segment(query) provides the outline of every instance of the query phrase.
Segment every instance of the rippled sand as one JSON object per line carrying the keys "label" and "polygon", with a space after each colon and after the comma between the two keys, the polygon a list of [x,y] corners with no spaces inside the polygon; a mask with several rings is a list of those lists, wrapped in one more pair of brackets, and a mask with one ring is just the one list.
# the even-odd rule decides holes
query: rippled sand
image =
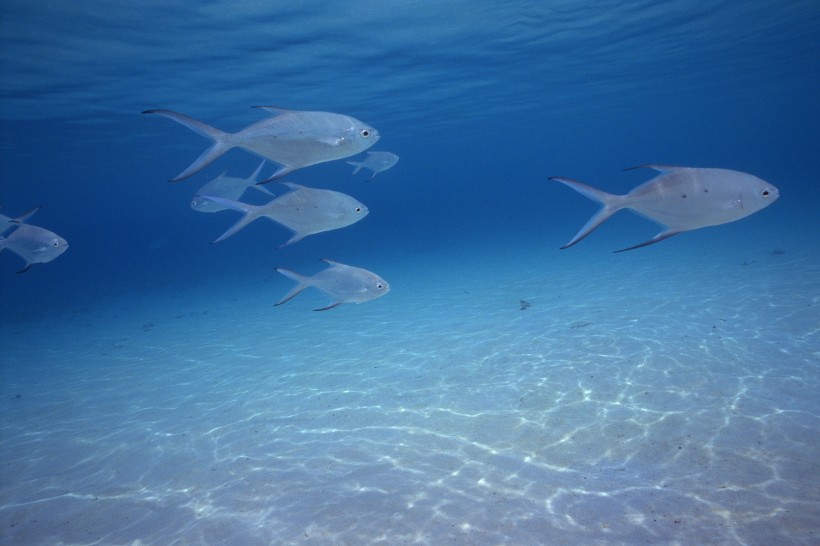
{"label": "rippled sand", "polygon": [[100,302],[83,311],[35,321],[3,323],[0,537],[5,544],[724,544],[817,544],[820,525],[820,365],[820,266],[805,255],[770,255],[768,250],[705,267],[690,260],[660,261],[662,254],[634,253],[632,258],[579,254],[466,262],[454,256],[446,275],[438,268],[384,262],[378,270],[394,287],[382,300],[315,313],[325,296],[308,291],[281,307],[271,306],[289,288],[285,278],[237,286],[215,298],[212,285]]}

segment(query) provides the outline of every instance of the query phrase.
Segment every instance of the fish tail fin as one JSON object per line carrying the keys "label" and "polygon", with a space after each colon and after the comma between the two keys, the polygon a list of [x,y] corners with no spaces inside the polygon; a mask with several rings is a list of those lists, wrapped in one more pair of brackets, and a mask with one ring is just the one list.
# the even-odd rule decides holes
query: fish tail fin
{"label": "fish tail fin", "polygon": [[586,237],[597,228],[611,216],[623,207],[622,200],[623,196],[615,195],[599,190],[575,180],[561,177],[551,177],[550,179],[566,185],[592,200],[603,205],[588,221],[574,237],[565,245],[560,248],[565,249],[576,244]]}
{"label": "fish tail fin", "polygon": [[275,305],[281,305],[293,298],[306,288],[310,286],[310,278],[301,275],[289,269],[279,267],[275,270],[292,280],[296,281],[297,285],[295,286],[279,301]]}
{"label": "fish tail fin", "polygon": [[190,166],[177,176],[171,179],[172,182],[180,181],[197,173],[235,146],[231,138],[232,134],[222,131],[186,115],[168,110],[157,109],[144,111],[145,114],[157,114],[173,120],[207,138],[211,139],[214,143],[201,154]]}
{"label": "fish tail fin", "polygon": [[266,161],[263,159],[259,166],[256,169],[253,174],[249,177],[248,181],[254,183],[252,184],[256,184],[259,176],[263,167],[264,167]]}
{"label": "fish tail fin", "polygon": [[363,165],[364,162],[363,162],[346,161],[346,163],[355,167],[355,168],[352,174],[353,175],[357,174],[361,169]]}
{"label": "fish tail fin", "polygon": [[258,212],[261,207],[217,196],[199,196],[205,199],[211,201],[229,209],[243,213],[243,215],[235,224],[212,243],[217,243],[229,238],[254,220],[260,216]]}
{"label": "fish tail fin", "polygon": [[248,179],[248,187],[251,187],[265,194],[271,196],[275,196],[272,192],[258,182],[258,179],[262,169],[265,164],[266,160],[263,160],[252,175]]}

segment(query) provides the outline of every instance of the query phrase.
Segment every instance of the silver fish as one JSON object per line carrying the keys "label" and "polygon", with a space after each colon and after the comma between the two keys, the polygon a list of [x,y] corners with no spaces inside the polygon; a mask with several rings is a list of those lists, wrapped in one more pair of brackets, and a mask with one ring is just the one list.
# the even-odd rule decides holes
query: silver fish
{"label": "silver fish", "polygon": [[270,112],[273,116],[253,124],[236,133],[224,132],[183,114],[161,109],[144,111],[145,114],[158,114],[169,118],[212,140],[214,144],[186,169],[171,181],[177,181],[187,178],[198,172],[232,148],[239,147],[282,165],[273,175],[260,183],[265,183],[284,176],[300,168],[320,163],[348,157],[362,152],[377,142],[380,136],[377,130],[352,117],[340,114],[326,112],[296,111],[267,106],[258,107]]}
{"label": "silver fish", "polygon": [[367,157],[361,162],[349,161],[345,162],[356,167],[354,168],[353,175],[357,174],[362,168],[366,168],[372,171],[371,176],[366,180],[372,180],[378,173],[386,170],[394,166],[400,158],[397,155],[389,152],[377,151],[373,152],[367,151]]}
{"label": "silver fish", "polygon": [[50,262],[67,250],[68,244],[66,240],[47,229],[23,223],[21,219],[25,220],[40,208],[40,206],[28,213],[10,221],[18,227],[6,237],[0,236],[0,251],[7,248],[26,261],[25,267],[17,273],[26,272],[33,264]]}
{"label": "silver fish", "polygon": [[294,232],[294,236],[278,248],[292,244],[309,235],[340,228],[348,226],[364,218],[369,212],[366,206],[350,196],[336,191],[311,188],[288,182],[280,182],[292,190],[261,206],[253,205],[215,196],[203,196],[203,197],[227,208],[242,212],[244,216],[213,243],[217,243],[230,237],[257,218],[266,217],[280,224]]}
{"label": "silver fish", "polygon": [[666,227],[650,240],[615,252],[630,250],[653,244],[685,231],[732,222],[750,215],[768,206],[779,197],[778,188],[750,174],[726,169],[706,168],[693,168],[659,165],[644,165],[627,169],[650,168],[662,173],[624,195],[612,195],[568,178],[554,177],[549,179],[565,184],[587,197],[604,205],[562,249],[570,247],[582,240],[618,210],[630,209]]}
{"label": "silver fish", "polygon": [[306,288],[311,286],[328,294],[333,300],[329,305],[315,310],[320,311],[327,310],[345,303],[360,303],[372,300],[385,295],[390,289],[389,284],[377,275],[365,269],[346,265],[327,259],[321,259],[331,266],[310,277],[306,277],[285,268],[276,268],[277,271],[298,283],[276,305],[280,305],[290,300]]}
{"label": "silver fish", "polygon": [[227,172],[223,172],[220,176],[203,185],[192,199],[191,204],[191,208],[200,212],[215,212],[227,209],[225,207],[202,197],[203,195],[216,196],[236,200],[240,198],[247,188],[253,188],[272,197],[273,195],[266,187],[257,185],[258,177],[265,162],[264,160],[249,178],[245,179],[226,176]]}

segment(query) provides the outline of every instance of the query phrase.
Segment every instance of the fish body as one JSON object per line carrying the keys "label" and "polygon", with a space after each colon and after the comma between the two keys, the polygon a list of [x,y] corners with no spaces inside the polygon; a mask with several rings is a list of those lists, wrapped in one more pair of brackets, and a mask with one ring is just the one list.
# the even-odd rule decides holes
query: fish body
{"label": "fish body", "polygon": [[280,248],[294,243],[309,235],[340,228],[348,226],[363,219],[369,212],[366,206],[351,196],[336,191],[312,188],[288,182],[280,182],[292,190],[263,205],[253,205],[215,196],[202,196],[220,205],[243,213],[243,217],[213,243],[219,242],[228,238],[256,219],[262,217],[266,217],[289,229],[294,233],[293,237],[283,244]]}
{"label": "fish body", "polygon": [[587,236],[618,210],[630,209],[666,227],[650,240],[618,251],[630,250],[653,244],[682,232],[732,222],[750,215],[768,206],[779,197],[778,188],[750,174],[727,169],[678,167],[657,165],[644,165],[662,173],[624,195],[613,195],[568,178],[554,177],[550,178],[570,187],[589,198],[604,205],[599,210],[563,249],[574,245]]}
{"label": "fish body", "polygon": [[327,112],[297,111],[265,106],[260,108],[274,114],[235,133],[229,133],[219,130],[189,116],[168,110],[148,110],[142,113],[163,115],[212,140],[213,144],[190,166],[171,181],[180,181],[198,172],[229,150],[238,147],[281,165],[274,175],[260,183],[265,183],[284,176],[297,169],[320,163],[348,157],[360,153],[374,144],[380,138],[377,130],[350,116]]}
{"label": "fish body", "polygon": [[296,286],[289,291],[276,305],[280,305],[290,300],[306,288],[313,287],[329,295],[333,299],[330,304],[315,311],[321,311],[333,308],[344,303],[360,303],[372,300],[385,295],[390,289],[389,284],[376,274],[364,269],[343,264],[327,259],[322,260],[331,266],[310,277],[306,277],[285,268],[277,268],[276,270],[287,277],[297,282]]}
{"label": "fish body", "polygon": [[366,168],[372,171],[372,173],[368,180],[372,180],[378,173],[386,170],[394,166],[400,158],[397,155],[389,152],[377,151],[372,152],[368,150],[366,159],[359,162],[351,161],[345,162],[355,167],[353,175],[357,174],[362,168]]}
{"label": "fish body", "polygon": [[202,212],[216,212],[227,208],[201,196],[205,195],[221,197],[234,200],[239,200],[247,188],[254,188],[268,195],[273,196],[273,194],[263,186],[257,185],[258,177],[265,163],[264,159],[254,173],[246,179],[226,176],[227,172],[222,173],[220,176],[203,185],[192,199],[191,204],[192,209]]}
{"label": "fish body", "polygon": [[17,273],[26,272],[33,264],[50,262],[67,250],[68,246],[67,241],[58,235],[46,229],[26,224],[19,224],[16,230],[4,237],[0,236],[0,251],[8,249],[18,255],[26,262],[25,267]]}

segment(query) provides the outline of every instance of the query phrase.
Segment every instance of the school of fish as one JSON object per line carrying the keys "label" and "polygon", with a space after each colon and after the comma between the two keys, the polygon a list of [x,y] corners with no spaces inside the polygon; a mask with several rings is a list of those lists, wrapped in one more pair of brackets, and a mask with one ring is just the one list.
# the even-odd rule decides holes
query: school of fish
{"label": "school of fish", "polygon": [[[365,218],[370,210],[351,195],[332,190],[309,187],[280,179],[299,169],[317,164],[350,157],[367,150],[381,138],[378,130],[352,117],[335,113],[296,111],[273,107],[260,107],[272,115],[235,133],[225,133],[189,116],[168,110],[146,110],[145,114],[157,114],[173,120],[210,139],[213,143],[198,159],[171,181],[179,181],[194,175],[232,148],[239,147],[264,158],[255,172],[245,179],[229,177],[226,172],[200,187],[191,201],[191,208],[201,212],[236,211],[242,215],[233,225],[213,242],[218,243],[231,237],[258,218],[267,218],[292,231],[292,236],[278,248],[293,244],[308,236],[349,226]],[[328,310],[344,303],[360,303],[384,296],[390,288],[387,282],[371,271],[322,258],[330,266],[311,277],[305,277],[286,268],[276,268],[280,273],[298,283],[277,305],[284,303],[311,285],[331,297],[331,302],[317,311]],[[394,165],[399,157],[389,152],[368,152],[368,157],[356,165],[355,174],[363,167],[372,171],[370,178]],[[253,188],[272,197],[261,206],[239,200],[248,188]],[[280,165],[272,175],[260,181],[259,177],[266,160]],[[263,185],[273,181],[290,191],[277,196]]]}
{"label": "school of fish", "polygon": [[[364,160],[346,162],[354,167],[353,176],[364,168],[370,171],[369,180],[394,166],[400,157],[384,151],[367,151],[381,138],[378,130],[350,116],[328,112],[290,110],[269,106],[262,106],[269,116],[235,133],[222,131],[184,114],[162,109],[147,110],[143,112],[169,118],[209,139],[212,143],[194,162],[170,181],[176,182],[194,176],[231,149],[241,148],[262,158],[262,162],[248,178],[229,177],[225,172],[200,187],[191,200],[191,208],[199,212],[237,211],[242,216],[213,243],[218,243],[234,235],[256,219],[267,218],[292,232],[292,236],[278,248],[293,244],[308,236],[349,226],[365,218],[370,210],[352,196],[333,190],[309,187],[280,179],[298,170],[317,164],[348,158],[366,151]],[[570,178],[549,177],[600,204],[600,208],[562,249],[569,248],[584,239],[620,209],[631,210],[661,225],[663,229],[649,240],[615,251],[621,252],[651,245],[683,232],[736,221],[763,209],[779,198],[779,189],[751,174],[720,168],[698,168],[649,164],[631,168],[648,168],[657,171],[658,175],[624,195],[611,194]],[[276,271],[297,283],[276,305],[284,304],[308,287],[314,287],[331,297],[330,303],[316,311],[331,309],[345,303],[360,303],[381,297],[390,290],[389,284],[376,274],[365,269],[322,258],[328,267],[309,277],[279,266]],[[41,207],[37,207],[14,218],[0,214],[0,251],[8,249],[26,262],[20,273],[27,271],[35,264],[50,262],[68,250],[68,241],[48,230],[31,224],[27,220]],[[268,203],[257,205],[239,200],[251,188],[260,195],[270,197]],[[259,180],[266,161],[274,162],[278,167],[269,177]],[[274,181],[288,190],[278,196],[264,184]]]}

